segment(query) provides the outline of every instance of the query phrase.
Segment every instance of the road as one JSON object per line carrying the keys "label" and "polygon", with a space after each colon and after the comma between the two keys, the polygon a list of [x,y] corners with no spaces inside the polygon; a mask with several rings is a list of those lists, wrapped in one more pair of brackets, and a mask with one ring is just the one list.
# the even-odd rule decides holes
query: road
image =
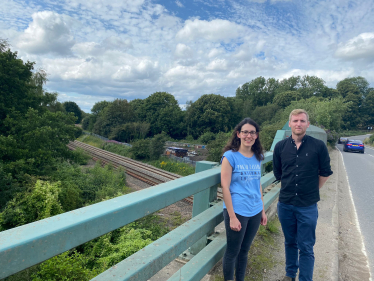
{"label": "road", "polygon": [[[366,146],[364,154],[353,152],[343,152],[343,144],[337,144],[338,149],[341,151],[351,190],[354,203],[356,210],[359,223],[368,258],[372,279],[374,276],[374,241],[373,237],[374,229],[374,154],[374,149]],[[367,135],[363,135],[359,136],[349,137],[351,139],[363,140],[369,136]]]}

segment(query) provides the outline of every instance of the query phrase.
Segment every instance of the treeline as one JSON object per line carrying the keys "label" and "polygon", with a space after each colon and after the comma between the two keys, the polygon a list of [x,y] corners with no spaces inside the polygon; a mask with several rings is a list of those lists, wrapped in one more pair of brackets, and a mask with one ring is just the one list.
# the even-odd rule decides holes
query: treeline
{"label": "treeline", "polygon": [[[84,167],[80,165],[86,163],[89,157],[81,151],[70,151],[67,146],[68,142],[77,139],[83,130],[75,126],[85,115],[74,102],[58,103],[56,93],[50,93],[43,88],[47,78],[45,71],[35,71],[33,62],[26,62],[18,58],[17,52],[12,52],[5,40],[0,39],[0,232],[43,219],[128,193],[130,189],[126,186],[126,178],[124,170],[116,170],[111,166],[102,167],[99,162],[93,167]],[[168,228],[160,217],[152,215],[114,231],[5,279],[6,281],[39,280],[89,280],[166,233]]]}
{"label": "treeline", "polygon": [[239,87],[233,97],[226,97],[214,94],[203,95],[194,102],[187,102],[186,110],[182,110],[173,95],[165,92],[156,92],[144,99],[137,99],[130,101],[123,99],[118,99],[112,102],[102,101],[95,104],[92,109],[92,113],[85,117],[82,122],[83,129],[122,142],[132,142],[136,140],[154,136],[164,132],[171,138],[192,140],[213,141],[218,133],[228,133],[242,119],[249,116],[261,125],[263,130],[263,140],[266,148],[270,147],[272,139],[277,129],[283,126],[288,119],[288,115],[291,110],[297,107],[306,109],[310,114],[311,123],[330,131],[330,140],[336,139],[338,133],[343,130],[350,130],[364,128],[374,124],[374,89],[369,87],[367,80],[362,77],[347,78],[337,83],[336,89],[327,87],[325,82],[321,78],[306,75],[302,77],[294,76],[281,80],[270,78],[259,77]]}

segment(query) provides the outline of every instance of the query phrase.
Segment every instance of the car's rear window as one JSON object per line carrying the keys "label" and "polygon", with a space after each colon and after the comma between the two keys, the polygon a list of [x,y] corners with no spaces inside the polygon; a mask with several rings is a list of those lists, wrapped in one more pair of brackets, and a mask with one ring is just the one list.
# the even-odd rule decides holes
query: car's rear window
{"label": "car's rear window", "polygon": [[349,143],[355,143],[362,144],[362,141],[358,140],[349,140]]}

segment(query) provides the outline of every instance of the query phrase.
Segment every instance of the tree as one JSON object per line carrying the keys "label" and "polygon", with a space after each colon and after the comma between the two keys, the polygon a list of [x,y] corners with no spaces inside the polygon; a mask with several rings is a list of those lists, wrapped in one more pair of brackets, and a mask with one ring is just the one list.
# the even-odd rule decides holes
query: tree
{"label": "tree", "polygon": [[93,128],[93,132],[97,134],[101,135],[105,137],[108,137],[113,129],[121,125],[131,122],[135,120],[134,112],[133,109],[126,99],[117,99],[111,103],[102,110],[97,119]]}
{"label": "tree", "polygon": [[351,92],[347,92],[349,93],[345,96],[344,100],[347,105],[347,109],[344,113],[343,115],[344,127],[347,129],[356,129],[358,125],[364,123],[362,111],[361,113],[360,109],[362,102],[362,98],[358,95]]}
{"label": "tree", "polygon": [[160,158],[160,155],[164,153],[165,147],[164,149],[165,144],[165,140],[166,141],[168,137],[167,136],[163,131],[161,134],[156,135],[151,139],[150,144],[150,148],[149,146],[150,152],[150,160],[156,160]]}
{"label": "tree", "polygon": [[70,112],[74,114],[74,115],[77,119],[75,123],[78,124],[82,121],[82,112],[80,108],[75,102],[71,101],[66,101],[68,102],[64,102],[63,105],[65,109],[66,112],[70,113]]}
{"label": "tree", "polygon": [[362,108],[365,118],[365,126],[369,126],[373,127],[374,125],[374,90],[367,94],[367,95],[364,101]]}
{"label": "tree", "polygon": [[71,113],[67,115],[60,112],[53,113],[48,111],[41,115],[37,110],[30,108],[24,116],[17,112],[12,114],[5,119],[4,123],[7,133],[0,136],[0,158],[6,166],[8,172],[19,173],[19,172],[33,174],[43,174],[45,169],[50,169],[58,158],[67,159],[73,157],[72,152],[66,146],[70,141],[75,139],[74,135],[76,130],[74,124],[75,117]]}
{"label": "tree", "polygon": [[206,95],[203,95],[188,108],[187,117],[186,123],[192,136],[196,138],[204,133],[209,131],[214,133],[223,132],[227,132],[230,128],[230,105],[226,98],[220,95],[210,94]]}
{"label": "tree", "polygon": [[258,107],[250,113],[249,117],[256,121],[260,126],[265,122],[270,122],[277,112],[277,111],[281,109],[277,104],[269,104],[267,105]]}
{"label": "tree", "polygon": [[298,90],[301,94],[301,95],[304,99],[309,98],[313,96],[323,97],[324,96],[326,91],[328,91],[328,87],[325,85],[325,81],[317,76],[313,76],[305,75],[300,80],[300,87]]}
{"label": "tree", "polygon": [[366,97],[366,96],[370,91],[369,84],[366,79],[360,76],[356,77],[347,78],[339,82],[338,81],[337,87],[336,87],[340,94],[344,97],[350,92],[354,94],[361,95],[361,97]]}
{"label": "tree", "polygon": [[273,103],[281,108],[284,108],[290,105],[292,101],[296,101],[301,99],[302,97],[302,95],[297,91],[286,91],[279,94],[274,97]]}
{"label": "tree", "polygon": [[155,92],[155,93],[146,98],[142,107],[144,110],[145,117],[145,121],[151,125],[150,129],[151,135],[155,135],[164,132],[170,136],[175,138],[180,136],[180,135],[183,130],[183,114],[181,109],[179,106],[177,101],[174,96],[168,93],[164,92]]}
{"label": "tree", "polygon": [[236,90],[236,97],[242,100],[251,100],[253,107],[259,106],[263,106],[272,101],[276,92],[278,88],[279,82],[273,78],[266,79],[261,76],[248,83],[243,84],[241,87]]}
{"label": "tree", "polygon": [[110,136],[109,134],[109,139],[113,139],[121,142],[125,142],[129,143],[137,139],[144,139],[148,133],[150,128],[150,124],[149,123],[141,122],[130,122],[132,123],[127,123],[116,127],[112,129]]}

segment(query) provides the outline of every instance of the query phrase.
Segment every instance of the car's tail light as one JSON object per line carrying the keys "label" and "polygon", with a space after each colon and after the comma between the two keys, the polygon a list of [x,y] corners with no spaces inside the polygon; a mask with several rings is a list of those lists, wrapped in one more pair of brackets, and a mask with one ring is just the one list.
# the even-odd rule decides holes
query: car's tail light
{"label": "car's tail light", "polygon": [[347,143],[347,146],[351,146],[352,144],[351,143]]}
{"label": "car's tail light", "polygon": [[364,145],[362,144],[358,145],[361,147],[364,147]]}

